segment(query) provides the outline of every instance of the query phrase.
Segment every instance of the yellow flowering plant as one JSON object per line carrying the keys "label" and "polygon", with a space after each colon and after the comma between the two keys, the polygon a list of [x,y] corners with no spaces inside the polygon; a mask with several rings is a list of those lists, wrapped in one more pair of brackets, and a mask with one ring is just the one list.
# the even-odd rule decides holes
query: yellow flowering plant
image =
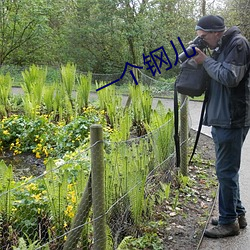
{"label": "yellow flowering plant", "polygon": [[[12,216],[14,221],[15,228],[22,228],[22,236],[29,235],[29,239],[35,239],[38,232],[38,226],[41,220],[45,220],[46,217],[49,221],[48,195],[44,185],[43,184],[40,179],[36,179],[32,176],[28,177],[23,177],[17,184],[22,188],[14,189],[13,193],[15,198],[13,202],[13,209],[12,207],[13,212]],[[45,232],[41,232],[41,234],[45,234]]]}
{"label": "yellow flowering plant", "polygon": [[50,120],[50,117],[45,115],[39,116],[33,119],[22,115],[18,116],[14,115],[10,117],[2,119],[0,122],[0,148],[2,152],[8,151],[12,151],[14,155],[15,155],[27,152],[34,153],[37,158],[46,158],[56,156],[62,156],[67,152],[72,152],[81,145],[89,141],[89,134],[90,126],[95,123],[104,123],[103,115],[92,107],[85,108],[82,114],[68,123],[62,122],[56,123]]}

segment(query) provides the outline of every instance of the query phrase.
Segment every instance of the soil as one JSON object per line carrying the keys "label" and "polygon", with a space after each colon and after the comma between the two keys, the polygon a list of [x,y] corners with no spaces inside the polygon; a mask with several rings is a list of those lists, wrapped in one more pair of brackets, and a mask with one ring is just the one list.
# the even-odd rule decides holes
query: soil
{"label": "soil", "polygon": [[[193,163],[189,165],[188,175],[192,182],[191,184],[187,184],[185,188],[179,188],[179,200],[176,209],[173,209],[173,204],[169,203],[165,203],[165,205],[157,208],[167,215],[167,227],[160,229],[159,233],[162,237],[164,244],[164,250],[192,250],[199,249],[203,237],[203,233],[205,229],[211,213],[214,207],[218,184],[216,179],[214,163],[215,161],[214,145],[211,138],[205,135],[201,134],[200,137],[196,152],[196,156]],[[191,141],[190,146],[193,147],[193,139],[195,136],[196,132],[191,131]],[[175,199],[175,195],[172,195],[172,199]]]}
{"label": "soil", "polygon": [[0,155],[0,160],[4,160],[5,164],[8,165],[12,165],[13,169],[14,175],[15,180],[19,180],[22,176],[28,177],[32,175],[33,176],[38,176],[42,174],[45,170],[45,166],[43,162],[43,159],[40,159],[36,158],[34,154],[30,153],[24,153],[17,155],[14,156],[12,152],[8,152],[1,156]]}

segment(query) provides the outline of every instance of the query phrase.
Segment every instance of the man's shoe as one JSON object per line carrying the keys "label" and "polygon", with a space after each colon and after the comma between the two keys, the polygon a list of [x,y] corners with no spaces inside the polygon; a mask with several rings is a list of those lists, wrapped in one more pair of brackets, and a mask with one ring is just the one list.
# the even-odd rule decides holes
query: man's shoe
{"label": "man's shoe", "polygon": [[[238,221],[240,229],[244,229],[247,225],[247,223],[246,219],[245,214],[241,214],[243,215],[238,216]],[[211,224],[216,226],[217,224],[218,226],[218,219],[216,218],[212,218],[211,220]]]}
{"label": "man's shoe", "polygon": [[218,225],[211,228],[205,230],[204,235],[210,238],[221,238],[230,236],[234,236],[239,235],[240,231],[238,222],[235,222],[231,224],[222,225],[224,224],[218,224]]}
{"label": "man's shoe", "polygon": [[239,226],[242,230],[243,229],[247,226],[247,223],[245,215],[244,214],[239,216],[238,215],[238,220]]}

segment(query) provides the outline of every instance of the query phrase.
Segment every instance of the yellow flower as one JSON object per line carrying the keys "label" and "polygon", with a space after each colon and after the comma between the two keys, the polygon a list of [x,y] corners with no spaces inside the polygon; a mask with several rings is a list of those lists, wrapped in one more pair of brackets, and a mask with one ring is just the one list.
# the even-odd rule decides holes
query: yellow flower
{"label": "yellow flower", "polygon": [[17,211],[17,208],[13,207],[12,209],[12,213],[13,212]]}
{"label": "yellow flower", "polygon": [[72,191],[68,191],[68,196],[67,198],[69,201],[70,199],[73,204],[76,203],[77,198],[76,200],[76,198],[75,191],[71,189],[73,188],[73,184],[69,184],[68,186],[68,190],[72,190]]}
{"label": "yellow flower", "polygon": [[21,154],[23,152],[21,151],[20,151],[16,149],[16,151],[15,149],[13,154],[16,155]]}
{"label": "yellow flower", "polygon": [[30,184],[26,186],[26,189],[29,191],[33,191],[37,190],[37,185],[33,183],[30,183]]}
{"label": "yellow flower", "polygon": [[5,135],[9,135],[10,134],[8,130],[4,130],[3,133]]}
{"label": "yellow flower", "polygon": [[41,156],[39,152],[36,152],[36,158],[41,158]]}
{"label": "yellow flower", "polygon": [[42,150],[46,157],[48,157],[48,155],[49,155],[46,147],[43,147],[43,150]]}
{"label": "yellow flower", "polygon": [[72,218],[74,217],[73,206],[72,205],[68,205],[66,209],[66,211],[64,211],[65,215],[70,216],[68,217]]}
{"label": "yellow flower", "polygon": [[72,203],[76,203],[76,196],[74,194],[71,198]]}
{"label": "yellow flower", "polygon": [[106,111],[105,113],[105,110],[101,110],[100,113],[101,115],[105,115]]}
{"label": "yellow flower", "polygon": [[34,197],[36,201],[40,201],[41,199],[41,193],[38,194],[34,195],[36,194],[32,195],[33,199]]}

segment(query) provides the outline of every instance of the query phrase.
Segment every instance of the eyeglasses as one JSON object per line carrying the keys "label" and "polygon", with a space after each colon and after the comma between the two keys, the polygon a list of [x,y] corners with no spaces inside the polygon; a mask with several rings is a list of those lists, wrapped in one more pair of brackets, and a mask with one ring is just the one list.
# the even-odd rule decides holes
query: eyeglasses
{"label": "eyeglasses", "polygon": [[199,36],[200,38],[204,39],[210,34],[215,32],[207,32]]}

